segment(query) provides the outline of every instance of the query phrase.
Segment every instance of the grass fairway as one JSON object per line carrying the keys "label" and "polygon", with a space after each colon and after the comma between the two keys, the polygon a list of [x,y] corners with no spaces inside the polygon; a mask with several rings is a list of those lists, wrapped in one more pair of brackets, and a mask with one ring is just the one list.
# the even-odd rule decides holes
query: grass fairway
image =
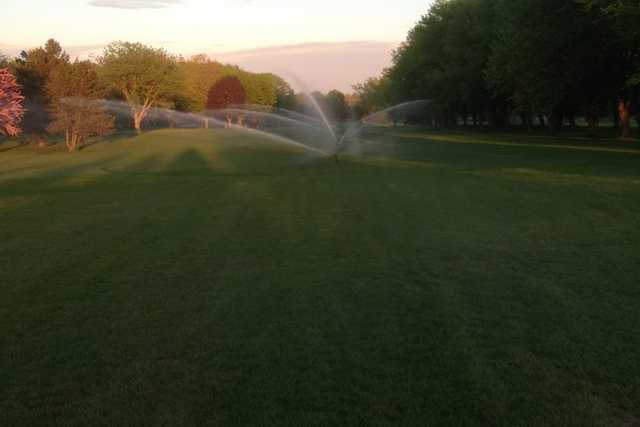
{"label": "grass fairway", "polygon": [[640,145],[526,137],[390,132],[380,143],[360,144],[366,156],[333,163],[287,147],[265,143],[222,131],[153,131],[138,138],[94,145],[76,154],[38,154],[22,148],[0,153],[0,425],[293,425],[497,425],[630,426],[640,422]]}

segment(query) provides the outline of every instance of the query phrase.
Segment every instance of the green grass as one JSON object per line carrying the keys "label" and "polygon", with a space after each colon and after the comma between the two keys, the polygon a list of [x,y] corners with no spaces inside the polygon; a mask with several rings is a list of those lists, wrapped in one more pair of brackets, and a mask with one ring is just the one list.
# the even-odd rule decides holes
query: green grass
{"label": "green grass", "polygon": [[505,135],[442,134],[389,130],[357,148],[368,156],[345,158],[338,164],[285,147],[219,131],[156,131],[132,140],[98,144],[74,154],[55,152],[39,154],[25,147],[0,153],[0,425],[333,425],[502,425],[631,426],[640,419],[640,146],[636,143],[594,142]]}

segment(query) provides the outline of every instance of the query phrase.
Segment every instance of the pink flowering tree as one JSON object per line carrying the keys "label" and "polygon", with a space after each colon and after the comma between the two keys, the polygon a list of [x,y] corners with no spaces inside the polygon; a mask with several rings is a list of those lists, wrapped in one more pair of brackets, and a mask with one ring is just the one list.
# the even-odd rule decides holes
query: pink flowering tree
{"label": "pink flowering tree", "polygon": [[25,112],[23,105],[24,98],[21,93],[20,88],[16,81],[15,77],[10,73],[8,69],[0,69],[0,134],[10,136],[18,136],[21,132],[20,124]]}

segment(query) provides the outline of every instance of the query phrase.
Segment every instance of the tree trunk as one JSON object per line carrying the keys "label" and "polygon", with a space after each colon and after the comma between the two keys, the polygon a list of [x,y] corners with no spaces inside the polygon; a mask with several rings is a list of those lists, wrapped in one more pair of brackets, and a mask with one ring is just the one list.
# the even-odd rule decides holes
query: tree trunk
{"label": "tree trunk", "polygon": [[587,108],[586,119],[587,124],[591,134],[595,135],[597,129],[598,129],[600,120],[598,108],[595,104]]}
{"label": "tree trunk", "polygon": [[564,119],[564,115],[562,111],[557,107],[553,107],[549,121],[549,125],[552,132],[557,132],[561,130],[563,125]]}
{"label": "tree trunk", "polygon": [[622,138],[627,138],[631,136],[631,113],[630,109],[631,103],[621,98],[618,104],[618,113],[620,121],[621,130],[621,134]]}
{"label": "tree trunk", "polygon": [[546,122],[544,115],[540,114],[538,114],[538,117],[539,123],[542,128],[546,128],[547,127]]}
{"label": "tree trunk", "polygon": [[204,118],[203,121],[203,127],[204,129],[208,129],[209,127],[209,120],[206,118]]}
{"label": "tree trunk", "polygon": [[141,127],[144,116],[144,112],[143,111],[139,111],[139,112],[134,113],[134,128],[139,135],[142,131]]}
{"label": "tree trunk", "polygon": [[133,114],[134,124],[134,128],[138,134],[142,133],[142,124],[145,117],[152,106],[154,102],[154,98],[147,98],[142,106],[132,104],[129,97],[127,97],[131,110]]}
{"label": "tree trunk", "polygon": [[530,112],[521,112],[520,115],[521,123],[522,127],[526,129],[527,131],[531,131],[532,130],[532,126],[533,118]]}
{"label": "tree trunk", "polygon": [[67,130],[66,137],[66,141],[65,141],[67,146],[68,152],[71,152],[76,151],[78,144],[79,140],[78,136],[72,133],[70,134]]}
{"label": "tree trunk", "polygon": [[224,126],[228,129],[232,127],[232,117],[231,115],[227,115],[226,118],[226,126]]}

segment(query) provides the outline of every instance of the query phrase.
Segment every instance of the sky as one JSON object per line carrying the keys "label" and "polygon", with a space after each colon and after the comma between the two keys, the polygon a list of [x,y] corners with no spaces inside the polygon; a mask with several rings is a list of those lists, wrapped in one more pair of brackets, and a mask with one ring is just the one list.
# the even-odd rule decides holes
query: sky
{"label": "sky", "polygon": [[0,38],[0,51],[14,56],[23,49],[41,45],[49,38],[56,38],[72,56],[93,57],[108,43],[115,40],[137,41],[186,56],[203,52],[223,62],[233,63],[255,72],[275,72],[310,90],[327,90],[335,88],[349,92],[351,85],[377,74],[390,63],[390,55],[428,8],[429,0],[173,0],[0,0],[2,4],[3,28]]}

